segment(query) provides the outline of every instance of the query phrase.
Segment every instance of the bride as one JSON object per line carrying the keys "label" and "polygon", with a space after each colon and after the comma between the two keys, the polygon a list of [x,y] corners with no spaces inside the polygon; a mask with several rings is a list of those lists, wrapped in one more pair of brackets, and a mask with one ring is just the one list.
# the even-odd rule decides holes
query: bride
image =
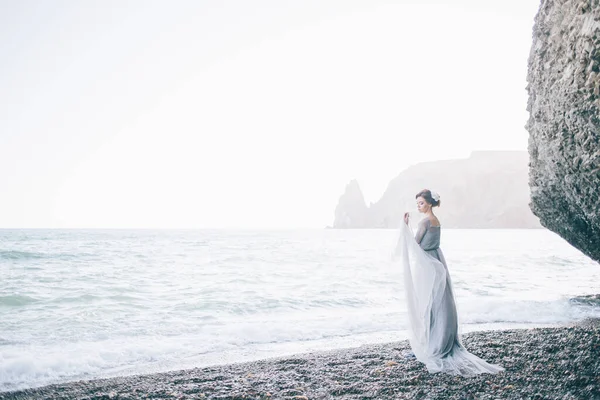
{"label": "bride", "polygon": [[418,212],[425,214],[425,218],[419,222],[417,231],[414,239],[409,224],[409,213],[404,214],[404,222],[401,226],[396,252],[402,263],[404,271],[404,279],[410,324],[409,339],[413,351],[417,359],[425,364],[430,373],[442,372],[466,376],[484,373],[495,373],[505,370],[501,367],[491,364],[468,352],[461,343],[458,334],[458,319],[451,281],[445,259],[439,246],[441,231],[440,222],[433,212],[433,208],[440,205],[440,196],[436,193],[426,189],[419,192],[416,196]]}

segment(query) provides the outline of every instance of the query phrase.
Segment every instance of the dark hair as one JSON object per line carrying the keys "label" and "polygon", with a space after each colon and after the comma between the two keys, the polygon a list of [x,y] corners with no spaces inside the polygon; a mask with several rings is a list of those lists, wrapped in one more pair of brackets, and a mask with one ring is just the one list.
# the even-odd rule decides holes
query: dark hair
{"label": "dark hair", "polygon": [[422,197],[429,204],[433,207],[439,207],[441,203],[441,200],[435,201],[432,197],[431,191],[428,189],[422,189],[415,197],[415,198]]}

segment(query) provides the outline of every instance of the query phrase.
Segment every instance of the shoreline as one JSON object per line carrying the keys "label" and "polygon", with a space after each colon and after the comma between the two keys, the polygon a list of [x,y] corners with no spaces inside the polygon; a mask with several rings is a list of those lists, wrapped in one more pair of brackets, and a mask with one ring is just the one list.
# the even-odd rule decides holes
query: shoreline
{"label": "shoreline", "polygon": [[489,362],[502,365],[506,371],[496,375],[486,374],[468,378],[443,374],[429,374],[423,365],[414,359],[407,359],[403,354],[410,348],[406,340],[390,343],[366,345],[354,348],[324,351],[246,362],[159,373],[63,383],[10,392],[0,392],[0,399],[125,399],[149,398],[158,399],[329,399],[421,399],[522,399],[600,399],[600,319],[589,319],[578,323],[557,327],[472,332],[462,335],[463,344],[471,352]]}

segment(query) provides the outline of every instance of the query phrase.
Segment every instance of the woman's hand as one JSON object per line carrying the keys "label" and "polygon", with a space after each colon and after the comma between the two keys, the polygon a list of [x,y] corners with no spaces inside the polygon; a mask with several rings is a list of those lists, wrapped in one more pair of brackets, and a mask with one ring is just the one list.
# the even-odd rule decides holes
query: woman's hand
{"label": "woman's hand", "polygon": [[408,226],[409,222],[409,214],[407,211],[404,215],[404,221]]}

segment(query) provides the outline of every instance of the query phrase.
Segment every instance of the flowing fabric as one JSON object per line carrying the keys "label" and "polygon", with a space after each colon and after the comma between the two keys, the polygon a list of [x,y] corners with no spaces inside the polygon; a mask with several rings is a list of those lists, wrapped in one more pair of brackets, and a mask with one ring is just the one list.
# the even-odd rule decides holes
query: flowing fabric
{"label": "flowing fabric", "polygon": [[411,228],[404,223],[401,224],[395,255],[402,265],[410,326],[409,333],[409,341],[416,358],[425,364],[430,373],[442,372],[459,375],[468,376],[484,373],[495,373],[505,370],[501,367],[491,364],[468,352],[461,343],[458,334],[458,320],[451,282],[446,263],[439,245],[440,227],[433,227],[425,219],[419,226],[416,241]]}

